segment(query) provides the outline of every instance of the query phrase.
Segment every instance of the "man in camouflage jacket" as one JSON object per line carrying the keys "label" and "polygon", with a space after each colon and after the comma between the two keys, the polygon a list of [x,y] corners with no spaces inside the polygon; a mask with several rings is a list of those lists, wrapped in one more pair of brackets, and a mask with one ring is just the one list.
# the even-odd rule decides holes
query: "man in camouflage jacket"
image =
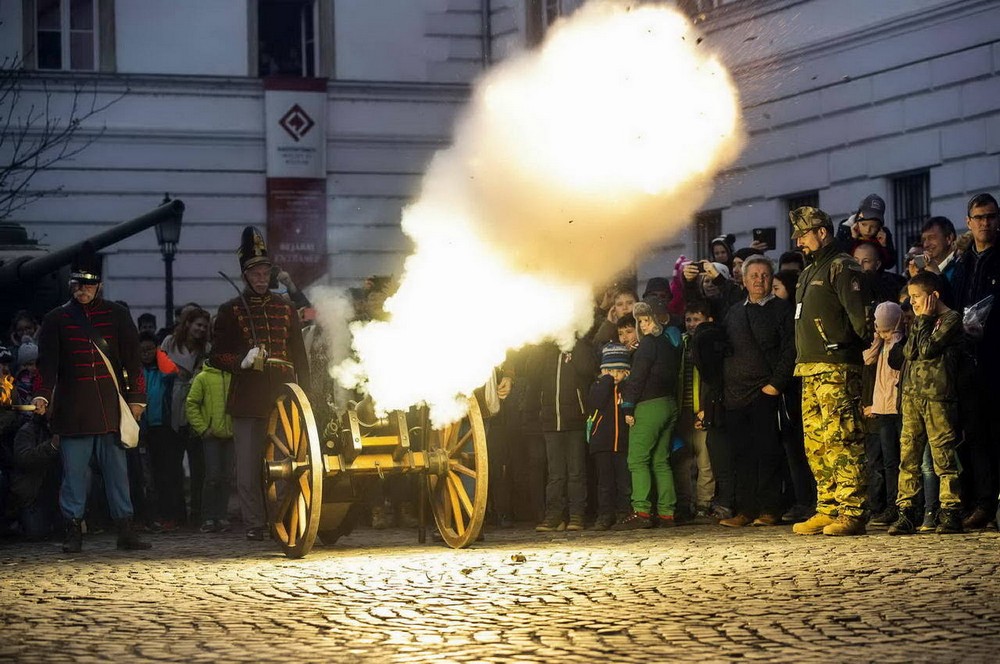
{"label": "man in camouflage jacket", "polygon": [[853,535],[866,533],[863,515],[866,490],[864,436],[860,412],[862,352],[870,342],[868,313],[872,300],[867,282],[857,262],[837,247],[830,217],[818,208],[802,207],[791,212],[790,217],[794,230],[792,237],[811,263],[800,275],[796,289],[795,336],[797,353],[795,375],[803,377],[802,396],[803,426],[807,456],[817,484],[816,514],[807,521],[793,525],[793,532],[800,534]]}

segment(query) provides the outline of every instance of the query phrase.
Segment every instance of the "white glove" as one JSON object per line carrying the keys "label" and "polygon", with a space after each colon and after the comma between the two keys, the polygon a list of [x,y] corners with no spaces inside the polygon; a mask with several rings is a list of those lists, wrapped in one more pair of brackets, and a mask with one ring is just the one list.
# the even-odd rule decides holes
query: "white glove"
{"label": "white glove", "polygon": [[251,367],[261,351],[260,347],[256,347],[251,348],[241,362],[241,369],[248,369]]}

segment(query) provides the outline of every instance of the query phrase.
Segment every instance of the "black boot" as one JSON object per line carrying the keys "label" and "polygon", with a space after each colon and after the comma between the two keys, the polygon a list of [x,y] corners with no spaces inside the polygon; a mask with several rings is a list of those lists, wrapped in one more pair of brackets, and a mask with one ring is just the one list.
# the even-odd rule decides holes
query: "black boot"
{"label": "black boot", "polygon": [[888,535],[908,535],[916,533],[916,516],[915,511],[911,508],[898,509],[898,514],[894,523],[888,527]]}
{"label": "black boot", "polygon": [[152,544],[140,540],[138,536],[133,530],[131,518],[125,518],[117,521],[118,531],[117,548],[121,550],[144,550],[152,548]]}
{"label": "black boot", "polygon": [[963,532],[963,523],[956,509],[941,509],[938,518],[938,525],[936,529],[936,534],[957,534]]}
{"label": "black boot", "polygon": [[66,520],[65,525],[65,537],[62,547],[63,553],[78,553],[82,551],[82,533],[81,520],[75,518]]}

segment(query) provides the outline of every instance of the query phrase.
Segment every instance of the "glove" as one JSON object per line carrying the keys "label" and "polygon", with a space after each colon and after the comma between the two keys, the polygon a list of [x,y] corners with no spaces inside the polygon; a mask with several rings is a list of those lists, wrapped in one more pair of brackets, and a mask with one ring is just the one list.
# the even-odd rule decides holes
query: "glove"
{"label": "glove", "polygon": [[260,347],[252,347],[248,352],[242,361],[240,365],[242,369],[248,369],[251,367],[261,351]]}

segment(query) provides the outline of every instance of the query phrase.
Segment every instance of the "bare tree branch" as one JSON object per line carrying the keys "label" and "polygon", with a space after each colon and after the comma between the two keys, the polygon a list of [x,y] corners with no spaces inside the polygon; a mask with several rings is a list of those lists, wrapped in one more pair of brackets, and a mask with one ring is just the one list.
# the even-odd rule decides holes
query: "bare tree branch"
{"label": "bare tree branch", "polygon": [[[59,194],[63,188],[35,189],[30,186],[32,180],[37,174],[77,155],[102,137],[107,128],[104,124],[96,131],[80,132],[87,122],[123,98],[128,90],[101,102],[97,83],[74,82],[70,92],[53,91],[44,79],[40,80],[40,100],[26,102],[25,88],[29,74],[24,68],[24,60],[17,56],[0,59],[0,166],[0,219],[7,218],[14,212],[41,198]],[[68,94],[70,102],[69,112],[65,118],[58,116],[53,108],[54,98]]]}

